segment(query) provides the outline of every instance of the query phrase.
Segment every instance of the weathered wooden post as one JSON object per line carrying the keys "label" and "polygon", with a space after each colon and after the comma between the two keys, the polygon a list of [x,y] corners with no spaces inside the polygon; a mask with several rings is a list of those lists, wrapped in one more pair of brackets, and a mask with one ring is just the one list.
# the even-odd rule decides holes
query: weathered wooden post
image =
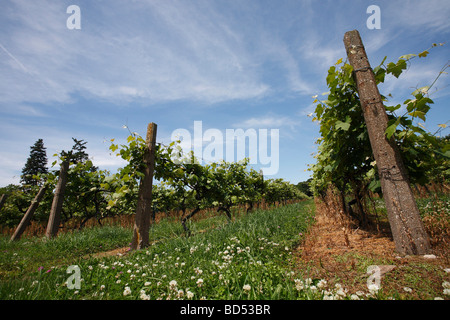
{"label": "weathered wooden post", "polygon": [[8,196],[7,194],[2,194],[2,196],[0,198],[0,211],[6,202],[6,200]]}
{"label": "weathered wooden post", "polygon": [[47,186],[43,185],[39,190],[24,216],[15,231],[10,240],[13,241],[20,239],[21,236],[30,222],[33,215],[39,204],[44,196]]}
{"label": "weathered wooden post", "polygon": [[63,203],[65,190],[66,186],[68,173],[70,162],[70,156],[69,159],[66,159],[62,162],[58,181],[53,199],[52,205],[48,222],[46,232],[46,237],[49,238],[56,236],[58,231],[60,222],[61,214]]}
{"label": "weathered wooden post", "polygon": [[149,233],[152,209],[152,186],[155,161],[155,152],[157,125],[154,123],[150,123],[147,128],[146,143],[146,148],[144,156],[145,169],[144,176],[141,180],[140,183],[134,226],[133,237],[131,244],[131,250],[141,249],[149,245]]}
{"label": "weathered wooden post", "polygon": [[377,165],[389,221],[396,249],[401,254],[417,255],[429,253],[431,249],[429,238],[425,230],[410,186],[409,179],[398,148],[393,137],[388,140],[385,133],[388,121],[388,117],[375,81],[375,78],[358,31],[354,30],[345,33],[344,42],[348,58],[356,76],[357,87],[363,113],[367,128],[372,149]]}

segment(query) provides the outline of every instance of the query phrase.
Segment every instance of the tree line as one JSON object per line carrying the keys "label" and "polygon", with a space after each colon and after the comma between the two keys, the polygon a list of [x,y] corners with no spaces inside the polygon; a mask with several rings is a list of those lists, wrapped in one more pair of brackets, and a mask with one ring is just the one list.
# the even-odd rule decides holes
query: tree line
{"label": "tree line", "polygon": [[[92,163],[86,151],[86,141],[73,138],[73,149],[55,154],[56,159],[52,164],[50,171],[47,167],[48,159],[42,138],[38,139],[34,145],[30,147],[30,154],[23,169],[19,186],[12,184],[0,189],[0,194],[7,196],[0,210],[0,226],[16,227],[26,213],[41,188],[45,187],[45,191],[33,215],[33,220],[44,223],[48,220],[61,172],[57,167],[68,161],[67,180],[61,212],[61,225],[76,219],[78,228],[83,228],[89,219],[96,219],[99,224],[106,217],[135,214],[140,181],[143,177],[144,166],[143,157],[145,150],[145,141],[140,135],[130,132],[125,144],[117,146],[111,138],[110,151],[125,160],[127,164],[113,173],[107,170],[101,170]],[[238,206],[245,206],[246,210],[250,211],[263,201],[269,204],[284,203],[292,199],[306,199],[307,197],[298,187],[282,179],[266,179],[258,172],[249,166],[249,158],[236,162],[218,162],[206,164],[200,164],[193,154],[184,154],[178,142],[173,142],[168,146],[158,143],[156,148],[155,181],[152,190],[152,214],[154,219],[156,213],[163,212],[168,216],[176,211],[182,212],[184,226],[187,231],[185,222],[202,209],[214,209],[225,214],[231,220],[231,208]]]}

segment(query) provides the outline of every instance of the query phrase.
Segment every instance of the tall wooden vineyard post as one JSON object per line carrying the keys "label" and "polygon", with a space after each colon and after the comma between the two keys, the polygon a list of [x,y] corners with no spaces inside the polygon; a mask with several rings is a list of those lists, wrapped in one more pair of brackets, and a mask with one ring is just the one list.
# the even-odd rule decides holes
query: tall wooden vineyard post
{"label": "tall wooden vineyard post", "polygon": [[22,235],[26,228],[30,223],[32,217],[43,197],[44,197],[47,186],[44,184],[39,190],[37,194],[29,207],[21,221],[17,227],[15,231],[10,240],[13,241],[20,239],[21,235]]}
{"label": "tall wooden vineyard post", "polygon": [[358,31],[354,30],[345,33],[344,42],[348,58],[356,77],[357,87],[363,113],[367,128],[372,149],[377,165],[389,221],[396,249],[400,254],[419,255],[431,252],[431,247],[428,235],[425,230],[410,185],[409,179],[398,148],[393,136],[388,140],[385,133],[387,127],[388,119],[380,94],[361,39]]}
{"label": "tall wooden vineyard post", "polygon": [[56,236],[58,232],[61,217],[61,213],[63,204],[65,190],[67,182],[67,179],[70,162],[70,157],[62,162],[58,181],[53,199],[52,205],[48,222],[46,232],[46,238],[52,238]]}
{"label": "tall wooden vineyard post", "polygon": [[157,125],[153,123],[148,124],[146,139],[146,148],[144,156],[145,169],[144,176],[140,182],[136,212],[132,242],[131,243],[131,250],[141,249],[147,247],[149,244],[149,232],[151,220],[152,206],[152,189],[153,177],[155,162],[155,152]]}

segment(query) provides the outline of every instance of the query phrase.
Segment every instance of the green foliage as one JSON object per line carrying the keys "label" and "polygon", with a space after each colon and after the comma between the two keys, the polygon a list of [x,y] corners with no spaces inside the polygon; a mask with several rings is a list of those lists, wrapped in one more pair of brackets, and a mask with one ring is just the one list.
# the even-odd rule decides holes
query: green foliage
{"label": "green foliage", "polygon": [[[255,170],[249,167],[249,158],[238,162],[227,162],[223,161],[202,165],[192,153],[184,154],[178,142],[174,141],[167,146],[157,143],[155,150],[155,161],[154,178],[157,182],[153,187],[153,205],[155,210],[167,212],[178,209],[183,211],[216,207],[230,215],[230,208],[237,205],[248,204],[252,207],[254,203],[259,202],[264,198],[271,203],[293,199],[303,199],[308,198],[292,185],[279,179],[275,181],[270,180],[264,181],[263,177]],[[117,146],[112,139],[110,150],[127,161],[127,165],[117,171],[118,173],[108,178],[103,188],[110,191],[112,195],[107,203],[109,209],[125,206],[130,207],[131,200],[136,198],[140,178],[143,176],[144,165],[143,160],[144,151],[146,147],[144,139],[138,135],[132,134],[127,139],[127,144]]]}
{"label": "green foliage", "polygon": [[[316,106],[313,121],[319,121],[321,137],[317,141],[318,147],[317,162],[309,167],[313,173],[312,188],[315,194],[323,194],[330,183],[343,192],[349,191],[358,192],[368,190],[380,192],[380,185],[367,131],[361,108],[352,68],[341,58],[336,64],[330,67],[326,79],[329,90],[327,100],[321,101],[314,96]],[[403,105],[388,106],[386,97],[382,96],[389,119],[386,134],[387,139],[394,139],[400,149],[404,163],[408,171],[412,183],[424,184],[431,181],[442,182],[449,178],[450,164],[449,160],[450,150],[448,139],[440,138],[436,135],[446,128],[446,124],[439,125],[439,129],[433,134],[425,130],[423,124],[419,120],[425,122],[433,101],[430,97],[430,90],[439,78],[449,66],[448,62],[442,69],[432,84],[418,88],[412,92],[412,98],[404,101]],[[384,82],[386,75],[391,75],[397,78],[408,68],[414,58],[423,58],[430,54],[428,50],[418,54],[402,55],[397,62],[391,62],[385,65],[386,56],[378,67],[373,69],[374,74],[377,84]],[[404,114],[397,114],[401,109]],[[433,47],[439,46],[433,43]]]}
{"label": "green foliage", "polygon": [[364,174],[372,167],[373,157],[371,153],[370,144],[361,109],[358,95],[352,72],[353,68],[348,64],[340,59],[336,65],[330,67],[326,80],[330,90],[327,99],[318,103],[316,107],[314,121],[319,121],[321,137],[318,141],[317,163],[310,168],[313,172],[312,188],[316,194],[324,192],[329,184],[334,184],[340,189],[344,189],[348,181],[355,183],[365,178]]}
{"label": "green foliage", "polygon": [[[194,157],[192,152],[188,154],[183,153],[178,141],[168,145],[156,144],[153,195],[153,213],[180,210],[184,213],[193,212],[206,208],[215,208],[226,213],[231,219],[231,208],[240,205],[247,205],[249,210],[253,209],[254,205],[264,199],[271,204],[285,202],[291,199],[307,199],[306,195],[293,185],[281,179],[265,181],[262,175],[249,166],[249,158],[235,163],[222,161],[203,165]],[[56,159],[53,163],[53,167],[64,161],[70,162],[61,218],[63,224],[72,219],[77,219],[80,229],[90,218],[96,218],[99,223],[104,218],[111,215],[135,213],[140,181],[144,176],[144,154],[147,148],[145,140],[137,134],[130,132],[125,144],[119,145],[111,139],[110,151],[127,162],[113,174],[105,170],[100,170],[94,166],[85,150],[87,142],[73,138],[74,144],[70,151],[63,151],[54,155]],[[0,224],[10,226],[17,225],[38,191],[37,185],[25,193],[22,187],[12,186],[4,192],[10,195],[7,204],[0,213]],[[48,191],[34,216],[42,220],[48,220],[53,195]],[[42,176],[49,190],[54,190],[57,184],[60,172],[56,169]]]}
{"label": "green foliage", "polygon": [[308,180],[301,182],[300,182],[296,185],[297,189],[298,189],[307,196],[310,197],[314,196],[313,195],[313,191],[312,193],[311,186],[312,178],[309,178]]}
{"label": "green foliage", "polygon": [[48,173],[47,162],[46,148],[44,146],[43,139],[38,139],[33,146],[30,147],[30,155],[26,162],[24,167],[22,170],[21,181],[22,185],[35,186],[42,182],[42,176]]}

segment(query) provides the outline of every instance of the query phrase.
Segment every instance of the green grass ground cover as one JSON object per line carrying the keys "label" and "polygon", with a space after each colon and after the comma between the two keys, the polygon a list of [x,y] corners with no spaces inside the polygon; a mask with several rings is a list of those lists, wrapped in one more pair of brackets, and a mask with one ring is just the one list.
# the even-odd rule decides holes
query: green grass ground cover
{"label": "green grass ground cover", "polygon": [[[256,211],[241,216],[229,224],[223,215],[191,223],[192,237],[185,237],[180,223],[163,222],[152,226],[152,240],[157,240],[149,248],[128,254],[122,257],[95,258],[85,259],[86,254],[128,245],[132,230],[114,227],[94,228],[72,233],[62,234],[53,240],[25,239],[11,244],[7,239],[2,239],[0,253],[2,278],[0,284],[0,299],[282,299],[311,298],[315,291],[299,290],[300,281],[291,270],[292,249],[297,246],[313,220],[313,201],[307,201],[270,210]],[[69,265],[78,265],[81,277],[80,289],[72,288],[67,269]]]}
{"label": "green grass ground cover", "polygon": [[[248,214],[237,214],[230,224],[223,214],[188,223],[193,235],[187,238],[178,219],[167,218],[151,227],[151,247],[121,256],[96,257],[97,253],[129,246],[133,230],[116,226],[95,227],[79,231],[63,233],[54,239],[34,238],[11,242],[6,237],[0,238],[0,300],[51,299],[67,300],[90,299],[108,300],[187,299],[231,299],[277,300],[316,299],[390,299],[447,298],[450,293],[450,284],[441,265],[410,261],[399,264],[391,259],[374,262],[368,257],[350,253],[336,258],[344,264],[347,269],[354,265],[356,271],[353,282],[347,279],[348,274],[333,274],[313,276],[315,267],[300,263],[298,247],[312,226],[315,213],[315,203],[312,200],[268,210],[256,210]],[[379,291],[367,288],[367,265],[397,263],[397,268],[382,279],[382,287]],[[425,217],[430,216],[448,217],[448,199],[444,199],[436,210],[436,201],[418,203]],[[75,273],[68,273],[68,266],[77,266],[81,280],[78,286],[73,287]],[[422,287],[427,280],[438,283],[431,293]],[[356,291],[355,281],[362,284]],[[346,263],[345,259],[354,261]]]}

